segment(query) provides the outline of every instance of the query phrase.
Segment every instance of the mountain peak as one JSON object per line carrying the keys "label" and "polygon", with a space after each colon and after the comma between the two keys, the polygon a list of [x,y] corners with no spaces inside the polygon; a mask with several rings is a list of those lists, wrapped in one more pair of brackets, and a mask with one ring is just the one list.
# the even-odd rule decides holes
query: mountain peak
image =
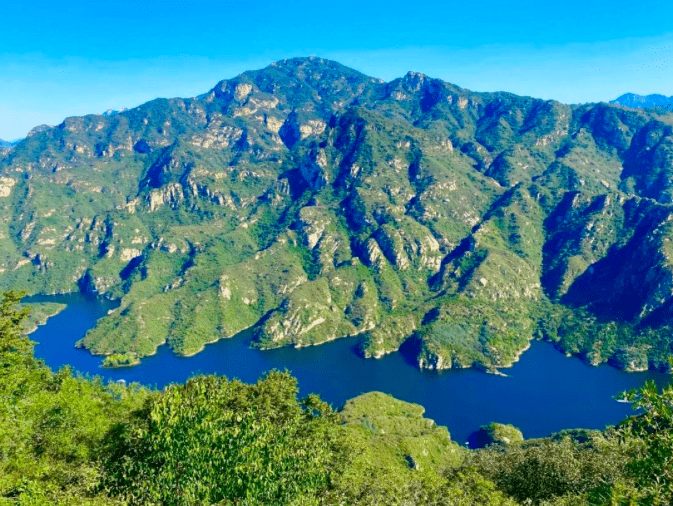
{"label": "mountain peak", "polygon": [[317,56],[307,56],[305,57],[294,57],[286,59],[279,60],[271,63],[270,66],[279,67],[297,67],[312,64],[320,65],[328,63],[338,64],[338,62],[327,60]]}
{"label": "mountain peak", "polygon": [[43,124],[35,127],[30,130],[26,136],[27,137],[32,137],[53,127],[53,125],[49,125]]}
{"label": "mountain peak", "polygon": [[338,62],[320,57],[316,56],[308,56],[306,57],[295,57],[276,61],[271,63],[269,66],[284,69],[296,69],[319,68],[340,68],[352,70]]}
{"label": "mountain peak", "polygon": [[[311,83],[316,83],[322,80],[334,80],[344,78],[348,80],[372,80],[372,78],[360,72],[335,61],[315,56],[309,56],[307,57],[297,57],[273,62],[266,68],[256,72],[267,72],[275,69],[292,76]],[[384,82],[377,79],[376,81]]]}
{"label": "mountain peak", "polygon": [[119,110],[117,110],[109,109],[102,113],[102,116],[109,117],[113,116],[122,112],[124,112],[128,110],[128,108],[127,107],[123,107]]}
{"label": "mountain peak", "polygon": [[419,72],[411,71],[409,71],[405,74],[404,79],[413,79],[424,80],[428,77],[426,74]]}

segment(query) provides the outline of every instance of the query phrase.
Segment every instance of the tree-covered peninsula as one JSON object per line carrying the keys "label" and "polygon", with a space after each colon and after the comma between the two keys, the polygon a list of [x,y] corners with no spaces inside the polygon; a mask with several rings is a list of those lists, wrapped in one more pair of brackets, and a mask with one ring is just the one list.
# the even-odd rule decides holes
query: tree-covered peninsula
{"label": "tree-covered peninsula", "polygon": [[161,391],[81,377],[67,368],[54,372],[33,357],[33,349],[21,326],[28,313],[18,308],[19,296],[8,292],[0,304],[0,503],[11,505],[116,506],[140,504],[186,506],[209,505],[392,505],[465,506],[669,504],[673,501],[673,385],[660,392],[651,384],[627,394],[641,413],[603,431],[567,430],[543,439],[524,440],[515,428],[494,423],[479,431],[489,436],[484,449],[469,450],[454,443],[446,429],[423,417],[423,408],[374,391],[349,400],[337,411],[314,394],[298,400],[296,380],[286,372],[272,371],[252,385],[221,377],[197,375],[182,385],[171,385]]}

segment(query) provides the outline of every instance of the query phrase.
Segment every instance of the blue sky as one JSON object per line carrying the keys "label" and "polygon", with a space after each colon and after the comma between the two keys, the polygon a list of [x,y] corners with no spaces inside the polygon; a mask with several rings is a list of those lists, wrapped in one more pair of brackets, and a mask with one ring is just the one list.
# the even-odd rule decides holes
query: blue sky
{"label": "blue sky", "polygon": [[312,2],[294,1],[87,0],[58,2],[37,0],[0,5],[0,139],[22,138],[34,125],[60,123],[65,117],[135,106],[156,97],[193,96],[206,92],[219,80],[289,57],[314,55],[333,59],[373,76],[389,80],[414,69],[476,91],[502,90],[570,103],[608,101],[625,92],[673,94],[673,2],[643,0],[639,2],[576,0],[561,2],[523,1],[351,1]]}

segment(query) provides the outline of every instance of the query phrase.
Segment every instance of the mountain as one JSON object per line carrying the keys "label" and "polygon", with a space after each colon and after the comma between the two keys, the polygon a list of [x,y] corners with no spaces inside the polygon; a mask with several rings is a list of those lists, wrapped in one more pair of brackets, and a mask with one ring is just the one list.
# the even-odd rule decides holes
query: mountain
{"label": "mountain", "polygon": [[612,104],[617,104],[633,108],[643,108],[660,107],[670,109],[673,107],[673,96],[667,97],[663,95],[657,94],[646,95],[646,96],[629,93],[627,93],[610,102]]}
{"label": "mountain", "polygon": [[20,140],[11,141],[7,141],[0,139],[0,155],[2,155],[6,153],[13,148],[13,146],[17,144]]}
{"label": "mountain", "polygon": [[399,350],[425,370],[477,366],[492,370],[513,363],[534,337],[555,341],[559,348],[596,364],[607,361],[630,370],[666,366],[673,319],[673,183],[673,114],[600,103],[574,106],[506,93],[478,93],[414,72],[386,83],[331,61],[313,57],[284,60],[221,82],[202,96],[185,99],[157,99],[121,113],[68,118],[60,125],[36,130],[0,160],[0,288],[24,288],[33,293],[84,291],[122,300],[119,308],[107,316],[79,343],[96,354],[113,355],[110,363],[131,363],[165,343],[182,356],[197,353],[208,343],[252,327],[253,345],[264,349],[290,345],[299,347],[357,334],[363,357],[378,357]]}

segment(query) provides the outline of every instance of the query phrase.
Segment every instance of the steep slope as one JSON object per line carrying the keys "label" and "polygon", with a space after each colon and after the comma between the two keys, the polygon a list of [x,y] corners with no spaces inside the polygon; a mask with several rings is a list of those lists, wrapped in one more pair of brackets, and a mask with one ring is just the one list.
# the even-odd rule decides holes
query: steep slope
{"label": "steep slope", "polygon": [[60,126],[39,128],[0,159],[0,285],[47,293],[81,290],[121,300],[120,308],[101,320],[80,344],[98,354],[127,353],[129,361],[153,353],[163,342],[182,355],[198,352],[206,344],[253,326],[253,345],[263,348],[317,344],[344,336],[359,335],[362,355],[375,358],[400,349],[423,368],[439,369],[477,365],[490,369],[513,363],[534,335],[544,337],[599,364],[637,348],[647,364],[658,367],[671,344],[666,330],[671,318],[668,214],[672,193],[670,147],[673,115],[604,104],[572,106],[504,93],[474,93],[416,72],[386,83],[327,60],[297,57],[220,82],[207,94],[188,99],[159,99],[117,114],[67,118]]}

